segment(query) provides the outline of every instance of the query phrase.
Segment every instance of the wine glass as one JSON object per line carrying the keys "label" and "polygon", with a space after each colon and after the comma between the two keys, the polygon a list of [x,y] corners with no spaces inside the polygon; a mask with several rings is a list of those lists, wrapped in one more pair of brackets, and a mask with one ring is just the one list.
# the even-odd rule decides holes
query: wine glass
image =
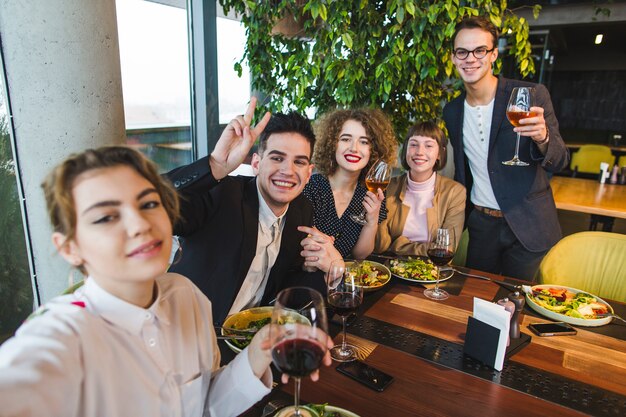
{"label": "wine glass", "polygon": [[437,273],[435,287],[431,289],[425,289],[424,294],[427,298],[435,300],[444,300],[450,296],[446,291],[439,288],[439,283],[441,275],[441,271],[440,267],[449,263],[454,256],[455,246],[455,242],[454,229],[450,228],[438,228],[435,237],[429,242],[427,253],[430,260],[435,264]]}
{"label": "wine glass", "polygon": [[[534,106],[534,88],[528,87],[515,87],[512,92],[508,102],[506,114],[508,119],[513,126],[517,127],[521,126],[519,122],[521,119],[538,116],[536,112],[531,112],[530,108]],[[505,165],[514,166],[528,166],[529,164],[519,159],[518,153],[519,151],[520,133],[517,133],[515,152],[513,159],[501,162]]]}
{"label": "wine glass", "polygon": [[292,377],[295,381],[294,396],[294,406],[289,416],[301,416],[300,407],[300,388],[301,378],[309,375],[319,368],[327,349],[327,324],[324,300],[321,294],[312,288],[304,287],[293,287],[285,289],[278,293],[274,306],[270,326],[270,342],[272,347],[271,351],[273,362],[279,371]]}
{"label": "wine glass", "polygon": [[342,343],[333,347],[330,351],[332,359],[341,362],[347,362],[357,359],[357,347],[346,343],[346,320],[349,315],[357,310],[362,303],[363,299],[363,287],[357,284],[355,278],[358,272],[360,264],[358,261],[350,262],[346,263],[342,260],[337,260],[332,262],[326,277],[328,288],[328,304],[334,308],[335,313],[341,316],[342,320]]}
{"label": "wine glass", "polygon": [[[377,160],[368,171],[365,179],[365,183],[368,190],[376,194],[379,187],[383,192],[387,187],[391,179],[392,171],[392,166],[388,164],[383,160]],[[366,212],[364,208],[359,215],[351,215],[350,218],[355,222],[362,225],[367,224]]]}

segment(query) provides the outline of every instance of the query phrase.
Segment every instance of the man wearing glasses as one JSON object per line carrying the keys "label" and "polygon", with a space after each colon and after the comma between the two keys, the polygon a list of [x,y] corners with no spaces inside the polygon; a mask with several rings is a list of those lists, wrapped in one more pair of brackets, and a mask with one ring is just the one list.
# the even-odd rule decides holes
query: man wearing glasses
{"label": "man wearing glasses", "polygon": [[[549,183],[549,173],[555,173],[566,167],[569,161],[568,152],[560,135],[549,93],[543,85],[497,77],[492,73],[492,65],[498,57],[498,30],[488,19],[481,17],[470,17],[457,24],[453,42],[452,60],[464,84],[465,92],[444,107],[444,118],[454,151],[455,179],[464,185],[470,194],[469,215],[466,219],[469,235],[467,266],[484,271],[532,280],[544,254],[562,237],[554,201]],[[513,87],[534,87],[536,116],[522,119],[520,127],[514,128],[506,118],[507,103]],[[502,163],[513,155],[517,133],[521,134],[519,153],[520,159],[529,162],[529,166],[509,166]]]}

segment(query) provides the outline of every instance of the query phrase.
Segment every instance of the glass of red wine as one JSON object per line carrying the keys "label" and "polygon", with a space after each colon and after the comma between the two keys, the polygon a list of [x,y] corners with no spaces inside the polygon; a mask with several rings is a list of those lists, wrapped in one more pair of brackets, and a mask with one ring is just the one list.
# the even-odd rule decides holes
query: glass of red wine
{"label": "glass of red wine", "polygon": [[332,359],[341,362],[345,362],[352,361],[357,359],[357,347],[346,343],[346,320],[349,315],[357,311],[363,300],[363,287],[357,284],[355,278],[359,270],[360,263],[357,261],[345,263],[343,260],[337,260],[332,262],[326,277],[327,281],[328,291],[327,299],[329,304],[342,319],[342,343],[333,347],[330,351]]}
{"label": "glass of red wine", "polygon": [[[377,160],[368,171],[365,178],[365,183],[368,190],[376,194],[379,187],[383,192],[390,183],[393,167],[382,160]],[[366,212],[364,208],[359,215],[351,215],[350,218],[355,222],[362,225],[366,225],[367,223]]]}
{"label": "glass of red wine", "polygon": [[327,349],[327,323],[325,306],[323,296],[316,290],[306,287],[291,287],[283,290],[278,294],[273,308],[270,326],[270,333],[271,351],[273,362],[279,371],[292,377],[295,381],[294,396],[294,406],[289,416],[301,416],[300,403],[300,386],[301,378],[309,375],[319,368]]}
{"label": "glass of red wine", "polygon": [[[537,112],[531,112],[530,108],[534,106],[534,89],[530,87],[515,87],[512,92],[509,99],[506,112],[507,118],[514,127],[520,127],[520,120],[523,119],[537,116]],[[512,166],[528,166],[529,164],[519,159],[519,153],[520,133],[517,133],[517,136],[514,157],[510,160],[501,162],[505,165]]]}
{"label": "glass of red wine", "polygon": [[429,259],[435,264],[437,273],[435,287],[424,290],[424,294],[427,298],[435,300],[444,300],[450,296],[446,291],[439,288],[439,282],[441,275],[441,271],[440,267],[449,263],[454,256],[455,246],[454,228],[439,228],[429,244],[427,251]]}

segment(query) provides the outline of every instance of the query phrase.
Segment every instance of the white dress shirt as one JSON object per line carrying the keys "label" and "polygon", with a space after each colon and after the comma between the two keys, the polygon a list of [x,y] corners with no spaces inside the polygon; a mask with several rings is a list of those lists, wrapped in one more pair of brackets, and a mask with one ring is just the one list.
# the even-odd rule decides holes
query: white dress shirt
{"label": "white dress shirt", "polygon": [[276,216],[267,204],[259,191],[257,182],[257,190],[259,202],[259,215],[258,230],[256,252],[244,281],[230,310],[229,315],[251,307],[258,306],[263,296],[270,272],[277,258],[280,248],[284,220],[287,210],[284,211],[281,216]]}
{"label": "white dress shirt", "polygon": [[473,178],[473,184],[470,195],[471,202],[480,206],[496,209],[500,209],[491,185],[488,169],[488,160],[490,135],[494,103],[493,98],[488,105],[471,107],[465,100],[464,104],[463,137],[464,151],[468,159],[469,165]]}
{"label": "white dress shirt", "polygon": [[18,329],[16,335],[0,346],[0,416],[59,416],[68,417],[161,416],[165,417],[210,416],[237,416],[271,391],[271,370],[266,371],[262,382],[252,373],[246,349],[226,367],[219,369],[220,356],[212,323],[211,303],[191,281],[177,274],[167,273],[156,280],[158,295],[154,303],[146,309],[128,303],[106,292],[91,278],[73,294],[57,297],[42,307]]}

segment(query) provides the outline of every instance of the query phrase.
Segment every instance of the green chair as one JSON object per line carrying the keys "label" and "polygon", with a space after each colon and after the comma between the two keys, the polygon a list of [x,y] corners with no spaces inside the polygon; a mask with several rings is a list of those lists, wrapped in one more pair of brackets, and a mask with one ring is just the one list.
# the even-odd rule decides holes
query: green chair
{"label": "green chair", "polygon": [[454,257],[451,263],[456,266],[465,266],[466,264],[467,253],[469,237],[469,233],[467,227],[463,232],[460,240]]}
{"label": "green chair", "polygon": [[609,170],[614,165],[615,158],[609,147],[602,145],[582,145],[579,150],[573,153],[571,157],[570,169],[576,173],[599,174],[600,170],[600,163],[605,162],[609,165]]}
{"label": "green chair", "polygon": [[540,265],[538,273],[538,284],[548,284],[563,285],[583,290],[603,298],[626,302],[626,235],[617,233],[587,231],[569,235],[558,242],[546,255]]}

